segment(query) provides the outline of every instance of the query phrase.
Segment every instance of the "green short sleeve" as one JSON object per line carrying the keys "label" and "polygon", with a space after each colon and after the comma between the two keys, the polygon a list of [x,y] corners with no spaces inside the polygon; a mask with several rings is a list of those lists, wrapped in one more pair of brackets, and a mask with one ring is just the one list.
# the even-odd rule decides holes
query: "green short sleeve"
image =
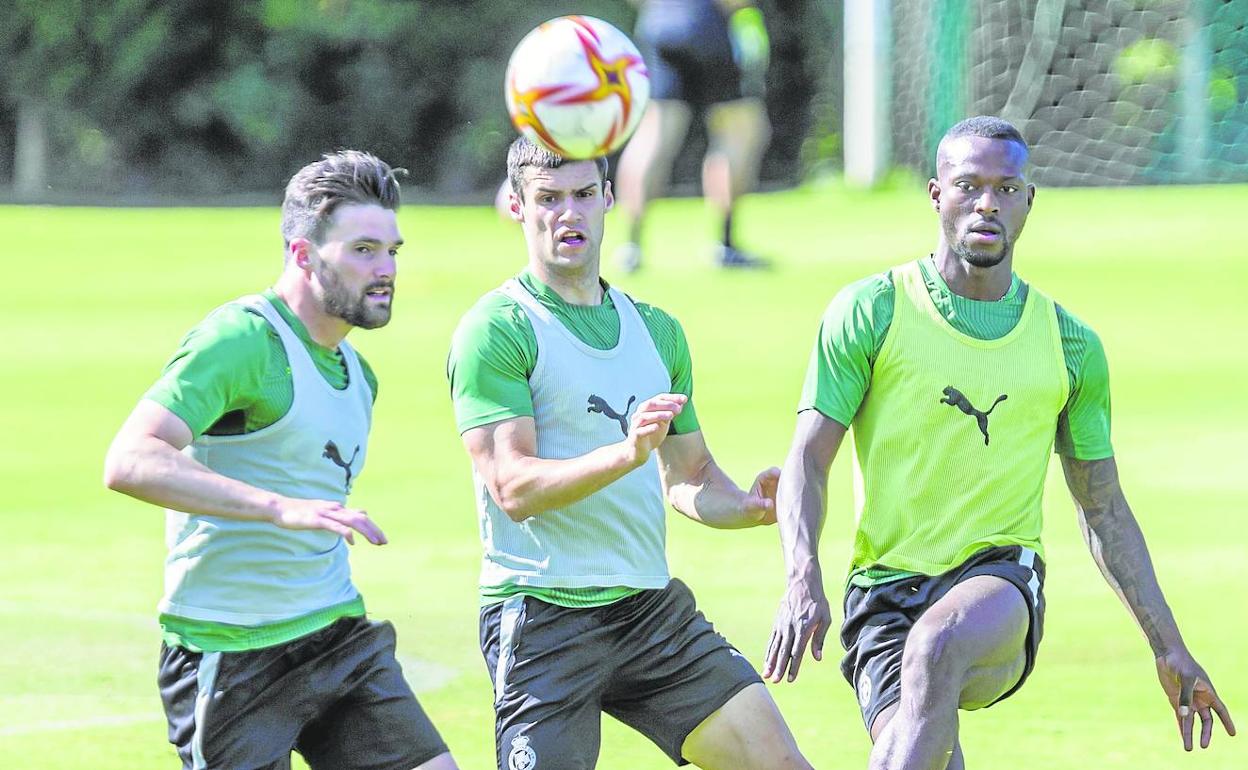
{"label": "green short sleeve", "polygon": [[215,311],[189,331],[165,367],[161,376],[144,396],[162,405],[185,421],[196,439],[228,413],[246,411],[261,391],[271,355],[270,328],[266,320],[238,305],[225,305]]}
{"label": "green short sleeve", "polygon": [[814,409],[845,426],[850,425],[860,406],[870,385],[872,368],[893,317],[894,288],[890,273],[883,273],[860,280],[845,287],[833,298],[822,317],[816,342],[812,350],[799,404],[799,411]]}
{"label": "green short sleeve", "polygon": [[672,384],[672,392],[682,394],[690,398],[685,407],[672,423],[670,432],[674,434],[685,434],[697,431],[700,427],[693,401],[693,383],[691,353],[683,328],[675,318],[660,308],[641,302],[633,302],[649,331],[662,360],[668,369]]}
{"label": "green short sleeve", "polygon": [[1059,417],[1054,449],[1059,454],[1081,460],[1097,460],[1114,456],[1111,441],[1111,409],[1108,364],[1106,355],[1100,338],[1089,326],[1059,306],[1058,311],[1059,328],[1068,369],[1073,372],[1071,392],[1066,407]]}
{"label": "green short sleeve", "polygon": [[534,411],[528,379],[536,363],[537,341],[531,325],[520,304],[496,290],[484,296],[462,318],[453,335],[447,365],[447,372],[458,431],[462,433],[472,428],[516,417],[533,417]]}

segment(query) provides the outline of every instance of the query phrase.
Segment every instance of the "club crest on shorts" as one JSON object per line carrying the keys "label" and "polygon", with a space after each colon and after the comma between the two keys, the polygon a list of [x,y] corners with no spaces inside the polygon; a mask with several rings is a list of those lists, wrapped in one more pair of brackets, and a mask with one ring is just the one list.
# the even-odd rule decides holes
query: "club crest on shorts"
{"label": "club crest on shorts", "polygon": [[870,701],[873,691],[873,685],[869,673],[864,669],[861,673],[858,679],[857,696],[861,708],[865,709]]}
{"label": "club crest on shorts", "polygon": [[518,735],[511,740],[511,750],[508,756],[508,770],[531,770],[537,766],[537,754],[529,745],[529,737],[524,735]]}

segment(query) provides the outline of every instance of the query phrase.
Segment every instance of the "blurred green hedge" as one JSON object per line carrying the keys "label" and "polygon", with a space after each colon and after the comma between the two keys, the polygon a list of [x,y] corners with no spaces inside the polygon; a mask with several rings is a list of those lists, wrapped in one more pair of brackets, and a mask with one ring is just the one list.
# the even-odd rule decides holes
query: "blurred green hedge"
{"label": "blurred green hedge", "polygon": [[[410,170],[413,186],[431,194],[459,200],[493,189],[502,174],[502,159],[513,134],[503,106],[502,79],[509,51],[528,30],[547,18],[571,12],[595,15],[630,31],[636,10],[624,0],[424,0],[417,2],[383,0],[0,0],[0,180],[1,189],[13,178],[17,122],[22,111],[36,105],[46,116],[49,194],[208,197],[250,192],[276,193],[292,172],[321,152],[344,146],[364,148]],[[831,79],[833,14],[822,0],[761,1],[774,44],[768,102],[776,132],[763,175],[774,180],[795,180],[839,130],[839,119],[817,95]],[[696,176],[683,164],[676,178]]]}

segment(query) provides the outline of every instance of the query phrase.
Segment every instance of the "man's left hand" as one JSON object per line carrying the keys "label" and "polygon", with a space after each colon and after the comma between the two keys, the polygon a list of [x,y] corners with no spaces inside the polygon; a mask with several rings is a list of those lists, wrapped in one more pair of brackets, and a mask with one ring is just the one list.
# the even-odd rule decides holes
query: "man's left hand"
{"label": "man's left hand", "polygon": [[1193,731],[1195,714],[1199,714],[1202,724],[1200,739],[1200,748],[1208,748],[1213,730],[1213,718],[1211,712],[1216,712],[1228,735],[1234,736],[1236,732],[1229,711],[1217,695],[1207,674],[1185,648],[1155,658],[1159,680],[1174,709],[1185,751],[1193,751]]}
{"label": "man's left hand", "polygon": [[776,498],[778,483],[780,476],[780,468],[772,467],[761,472],[756,478],[748,493],[743,505],[747,517],[762,525],[775,524],[777,520],[776,505]]}

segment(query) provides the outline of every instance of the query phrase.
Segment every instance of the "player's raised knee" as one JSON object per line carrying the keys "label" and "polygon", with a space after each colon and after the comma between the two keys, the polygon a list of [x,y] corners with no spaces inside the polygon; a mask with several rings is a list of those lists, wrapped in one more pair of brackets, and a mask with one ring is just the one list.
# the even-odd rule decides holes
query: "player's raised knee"
{"label": "player's raised knee", "polygon": [[969,668],[970,662],[966,658],[966,648],[963,637],[968,631],[951,622],[939,623],[925,623],[921,621],[914,626],[906,640],[902,661],[902,681],[916,683],[925,681],[948,682],[960,676]]}

